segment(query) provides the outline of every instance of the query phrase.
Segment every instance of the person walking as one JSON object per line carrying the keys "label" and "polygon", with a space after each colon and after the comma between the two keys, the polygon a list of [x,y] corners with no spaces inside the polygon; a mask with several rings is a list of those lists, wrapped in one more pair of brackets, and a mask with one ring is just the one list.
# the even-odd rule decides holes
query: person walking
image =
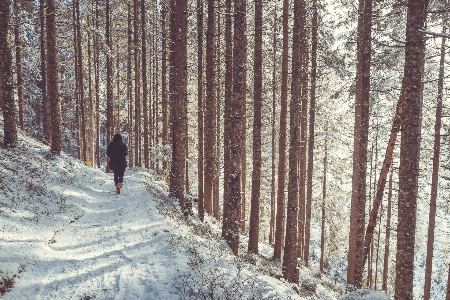
{"label": "person walking", "polygon": [[121,134],[115,134],[112,142],[108,145],[107,150],[107,156],[110,158],[109,163],[109,168],[114,171],[114,181],[116,189],[117,194],[120,194],[120,189],[122,188],[123,182],[124,173],[127,166],[127,162],[126,157],[128,154],[128,149],[126,145],[123,141]]}

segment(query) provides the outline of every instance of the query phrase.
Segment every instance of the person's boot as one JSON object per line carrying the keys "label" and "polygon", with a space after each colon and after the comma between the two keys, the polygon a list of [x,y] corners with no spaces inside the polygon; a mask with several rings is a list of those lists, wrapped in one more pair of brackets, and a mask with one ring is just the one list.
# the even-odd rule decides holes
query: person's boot
{"label": "person's boot", "polygon": [[120,191],[119,184],[115,185],[116,187],[116,193],[119,194],[120,194]]}
{"label": "person's boot", "polygon": [[117,185],[117,188],[120,190],[122,188],[122,184],[120,181]]}

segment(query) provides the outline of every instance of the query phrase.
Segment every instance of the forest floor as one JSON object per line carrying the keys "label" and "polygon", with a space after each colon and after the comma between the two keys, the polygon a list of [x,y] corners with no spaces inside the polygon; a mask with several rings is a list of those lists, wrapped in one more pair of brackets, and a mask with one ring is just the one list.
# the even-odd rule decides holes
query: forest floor
{"label": "forest floor", "polygon": [[[337,299],[343,291],[341,287],[330,284],[326,279],[313,276],[306,268],[300,270],[303,284],[295,292],[294,287],[280,278],[280,263],[271,261],[271,248],[261,243],[261,255],[248,255],[245,250],[245,236],[242,240],[241,256],[235,257],[220,236],[220,229],[215,219],[207,217],[203,224],[194,216],[184,217],[180,211],[178,203],[167,196],[167,185],[157,173],[139,169],[127,170],[121,195],[116,194],[111,174],[106,174],[100,169],[86,166],[78,160],[64,154],[55,157],[50,154],[48,147],[28,137],[20,135],[19,146],[13,149],[0,149],[0,269],[0,297],[4,299],[243,299]],[[307,286],[313,284],[315,292],[308,291]]]}

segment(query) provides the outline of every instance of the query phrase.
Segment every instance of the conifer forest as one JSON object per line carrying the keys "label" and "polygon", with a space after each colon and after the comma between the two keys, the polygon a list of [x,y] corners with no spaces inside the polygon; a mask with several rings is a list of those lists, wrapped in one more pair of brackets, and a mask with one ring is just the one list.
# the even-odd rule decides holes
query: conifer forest
{"label": "conifer forest", "polygon": [[0,0],[0,107],[3,125],[2,147],[8,151],[18,147],[18,135],[23,134],[48,145],[52,156],[68,155],[88,166],[110,173],[105,150],[115,133],[121,133],[128,148],[128,169],[148,170],[165,180],[182,213],[197,218],[202,222],[211,216],[220,227],[221,237],[236,257],[247,253],[258,255],[262,244],[273,248],[272,260],[280,263],[280,279],[296,285],[302,280],[299,266],[304,266],[344,287],[347,293],[362,288],[383,291],[392,299],[450,299],[450,113],[449,46],[450,6],[448,0],[148,0]]}

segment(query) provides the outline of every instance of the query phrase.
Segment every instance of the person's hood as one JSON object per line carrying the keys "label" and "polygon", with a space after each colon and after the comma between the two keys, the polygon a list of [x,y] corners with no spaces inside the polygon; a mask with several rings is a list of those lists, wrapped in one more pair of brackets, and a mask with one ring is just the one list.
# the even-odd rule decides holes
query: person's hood
{"label": "person's hood", "polygon": [[119,134],[115,134],[113,140],[113,142],[119,142],[123,141],[122,136]]}

